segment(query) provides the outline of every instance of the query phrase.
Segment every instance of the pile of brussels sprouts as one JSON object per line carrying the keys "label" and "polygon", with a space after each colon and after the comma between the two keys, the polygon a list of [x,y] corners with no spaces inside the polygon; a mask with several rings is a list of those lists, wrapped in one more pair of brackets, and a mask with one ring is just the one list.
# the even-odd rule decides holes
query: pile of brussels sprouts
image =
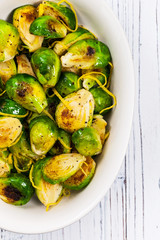
{"label": "pile of brussels sprouts", "polygon": [[29,201],[35,191],[38,198],[47,208],[58,203],[62,197],[68,194],[69,190],[80,190],[87,186],[93,177],[96,167],[95,156],[101,153],[108,134],[106,130],[107,123],[102,117],[116,105],[115,97],[109,90],[112,68],[112,61],[110,51],[105,44],[97,40],[93,33],[78,24],[77,17],[73,8],[67,1],[57,2],[45,1],[37,6],[27,5],[19,7],[13,11],[13,22],[9,23],[0,19],[0,198],[7,203],[18,205],[24,205]]}

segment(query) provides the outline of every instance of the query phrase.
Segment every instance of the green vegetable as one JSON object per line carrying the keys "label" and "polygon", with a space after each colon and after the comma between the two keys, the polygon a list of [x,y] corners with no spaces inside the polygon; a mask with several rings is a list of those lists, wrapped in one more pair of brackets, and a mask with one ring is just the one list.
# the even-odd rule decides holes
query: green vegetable
{"label": "green vegetable", "polygon": [[72,133],[77,130],[84,127],[90,126],[92,122],[94,107],[94,100],[92,94],[88,91],[84,89],[82,89],[74,93],[73,93],[64,98],[64,103],[61,102],[57,107],[55,115],[58,126],[68,132]]}
{"label": "green vegetable", "polygon": [[68,50],[68,51],[65,55],[61,57],[62,65],[64,67],[77,67],[81,69],[97,69],[106,67],[111,60],[111,55],[108,47],[103,43],[99,41],[92,39],[87,39],[85,40],[81,40],[72,45]]}
{"label": "green vegetable", "polygon": [[4,98],[0,99],[0,115],[9,116],[14,117],[14,116],[18,118],[22,118],[26,116],[27,114],[27,110],[20,105],[14,101],[9,99],[2,99]]}
{"label": "green vegetable", "polygon": [[52,184],[63,182],[70,177],[76,173],[80,168],[86,159],[85,157],[79,154],[75,153],[70,153],[72,154],[63,154],[56,156],[52,158],[47,159],[44,164],[42,170],[44,180]]}
{"label": "green vegetable", "polygon": [[31,165],[34,160],[38,160],[39,158],[40,157],[36,154],[32,152],[29,141],[27,134],[25,130],[26,129],[23,129],[23,133],[20,139],[16,144],[9,148],[10,152],[13,154],[14,158],[14,163],[15,167],[19,169],[19,171],[26,172],[30,169]]}
{"label": "green vegetable", "polygon": [[72,176],[66,180],[63,184],[64,187],[73,190],[80,190],[85,187],[89,184],[93,177],[95,172],[96,164],[94,160],[90,157],[87,157],[85,162],[83,164],[81,168]]}
{"label": "green vegetable", "polygon": [[49,117],[45,116],[42,116],[35,118],[31,121],[29,126],[30,130],[30,136],[31,148],[33,152],[39,155],[43,155],[45,154],[52,148],[56,141],[58,137],[58,130],[56,125]]}
{"label": "green vegetable", "polygon": [[31,24],[30,29],[30,33],[39,36],[43,36],[48,39],[52,39],[61,38],[65,37],[67,33],[67,31],[66,27],[57,20],[54,18],[50,16],[43,16],[38,18]]}
{"label": "green vegetable", "polygon": [[6,90],[9,97],[18,103],[25,108],[31,111],[40,113],[44,110],[47,105],[47,102],[45,94],[43,89],[37,80],[33,77],[27,74],[17,74],[9,79],[6,84]]}
{"label": "green vegetable", "polygon": [[42,173],[42,169],[45,162],[44,159],[42,159],[35,163],[34,167],[33,168],[32,176],[31,176],[35,187],[35,191],[38,198],[45,206],[47,206],[55,204],[60,198],[62,194],[63,187],[59,184],[51,184],[47,182],[43,179]]}
{"label": "green vegetable", "polygon": [[75,147],[79,153],[85,156],[91,156],[99,154],[102,150],[102,146],[100,136],[96,130],[97,129],[95,129],[91,127],[85,127],[87,128],[80,129],[74,133],[73,132],[72,139],[73,144],[74,142]]}
{"label": "green vegetable", "polygon": [[0,197],[4,202],[18,206],[26,204],[30,199],[32,196],[34,192],[34,190],[28,178],[21,174],[13,174],[6,178],[0,178]]}
{"label": "green vegetable", "polygon": [[13,163],[11,154],[8,154],[10,153],[6,150],[0,150],[0,178],[2,177],[6,177],[10,174],[11,170],[13,167]]}
{"label": "green vegetable", "polygon": [[56,88],[56,89],[62,97],[64,97],[74,92],[78,91],[81,87],[78,86],[78,80],[79,76],[74,73],[69,72],[66,72],[62,73],[60,78],[55,88]]}
{"label": "green vegetable", "polygon": [[12,24],[7,22],[3,20],[0,20],[0,62],[2,62],[10,60],[14,58],[17,52],[17,48],[19,43],[19,34],[17,30]]}
{"label": "green vegetable", "polygon": [[95,38],[93,34],[86,29],[79,27],[76,32],[70,33],[62,40],[60,42],[56,43],[56,45],[54,47],[54,51],[60,56],[64,54],[68,48],[72,46],[72,45],[80,40],[89,39],[93,39]]}
{"label": "green vegetable", "polygon": [[22,125],[18,119],[17,118],[7,117],[1,117],[0,120],[0,148],[5,148],[10,146],[14,144],[19,138],[21,134],[22,130]]}
{"label": "green vegetable", "polygon": [[48,88],[50,87],[54,87],[56,84],[60,76],[61,70],[61,63],[59,58],[56,53],[52,50],[47,48],[42,48],[38,50],[32,55],[31,61],[35,74],[36,74],[39,81],[43,86]]}
{"label": "green vegetable", "polygon": [[55,144],[49,152],[52,155],[58,155],[64,153],[70,153],[71,151],[71,138],[69,134],[63,130],[61,129],[59,129],[58,132],[58,139]]}
{"label": "green vegetable", "polygon": [[97,131],[100,136],[101,141],[102,145],[103,145],[105,141],[105,137],[106,131],[107,122],[104,120],[102,115],[94,115],[93,118],[92,127],[97,130]]}
{"label": "green vegetable", "polygon": [[76,26],[76,21],[75,16],[72,10],[64,5],[60,4],[59,6],[57,3],[49,1],[44,1],[43,3],[39,5],[38,9],[39,15],[39,17],[43,15],[51,16],[64,23],[70,28],[74,30]]}
{"label": "green vegetable", "polygon": [[0,62],[0,72],[1,82],[2,86],[1,86],[4,90],[6,82],[14,75],[15,75],[17,71],[16,69],[16,65],[14,60],[12,58],[11,60],[4,62]]}
{"label": "green vegetable", "polygon": [[[90,90],[90,91],[94,98],[95,102],[95,108],[94,112],[96,113],[100,113],[103,109],[110,107],[112,104],[112,97],[102,89],[100,88],[93,88],[91,89]],[[104,114],[108,111],[104,111],[103,114]]]}
{"label": "green vegetable", "polygon": [[35,19],[36,17],[36,9],[34,6],[30,5],[25,5],[15,9],[15,10],[13,14],[13,25],[17,28],[20,35],[21,40],[26,44],[30,52],[33,52],[41,47],[43,42],[43,37],[36,36],[32,34],[29,33],[30,26]]}

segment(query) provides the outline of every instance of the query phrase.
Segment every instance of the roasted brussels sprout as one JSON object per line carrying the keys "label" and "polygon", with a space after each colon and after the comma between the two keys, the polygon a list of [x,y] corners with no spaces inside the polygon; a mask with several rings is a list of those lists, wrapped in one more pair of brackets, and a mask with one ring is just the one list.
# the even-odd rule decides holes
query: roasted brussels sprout
{"label": "roasted brussels sprout", "polygon": [[9,97],[21,105],[25,108],[31,111],[40,113],[44,110],[47,105],[47,102],[45,94],[43,89],[37,80],[33,77],[27,74],[17,74],[9,79],[6,84],[6,90]]}
{"label": "roasted brussels sprout", "polygon": [[19,35],[18,31],[12,24],[5,21],[4,20],[0,20],[0,62],[4,62],[14,58],[17,52],[17,48],[19,43]]}
{"label": "roasted brussels sprout", "polygon": [[63,23],[71,29],[74,30],[76,27],[76,21],[75,16],[72,10],[64,5],[60,4],[60,5],[54,2],[48,1],[44,1],[43,3],[39,5],[38,9],[39,15],[39,17],[44,15],[51,16],[55,18]]}
{"label": "roasted brussels sprout", "polygon": [[102,145],[103,145],[105,141],[105,137],[106,131],[107,122],[104,120],[102,115],[94,115],[92,125],[93,128],[97,130],[97,131],[100,136],[101,141]]}
{"label": "roasted brussels sprout", "polygon": [[1,117],[0,120],[0,148],[5,148],[10,146],[13,145],[20,136],[22,131],[22,125],[18,119],[17,118],[7,117]]}
{"label": "roasted brussels sprout", "polygon": [[52,39],[61,38],[65,37],[67,33],[67,30],[65,26],[57,20],[54,18],[50,16],[43,16],[38,18],[31,24],[30,29],[30,33],[35,34],[33,35],[43,36],[48,39]]}
{"label": "roasted brussels sprout", "polygon": [[34,190],[28,178],[21,174],[13,174],[6,178],[0,178],[0,197],[4,202],[15,205],[23,205],[27,203],[30,199],[32,196],[34,192]]}
{"label": "roasted brussels sprout", "polygon": [[[112,97],[106,92],[102,89],[100,88],[91,88],[90,91],[94,98],[95,102],[95,108],[94,112],[97,113],[101,113],[102,110],[111,106],[112,104]],[[104,114],[109,110],[105,111],[101,114]]]}
{"label": "roasted brussels sprout", "polygon": [[37,76],[38,79],[41,84],[48,88],[50,87],[54,87],[58,80],[60,76],[61,70],[61,63],[59,58],[56,53],[52,50],[47,48],[42,48],[38,50],[32,55],[31,61],[34,71]]}
{"label": "roasted brussels sprout", "polygon": [[72,137],[72,141],[75,146],[75,147],[79,153],[85,156],[91,156],[96,155],[100,153],[102,149],[102,145],[101,141],[100,136],[97,131],[97,130],[92,127],[85,127],[87,128],[80,129],[74,133],[73,133]]}
{"label": "roasted brussels sprout", "polygon": [[56,89],[61,96],[64,97],[74,92],[78,91],[81,87],[81,85],[79,88],[78,83],[79,76],[74,73],[69,72],[65,72],[63,73],[62,73],[60,78],[55,88],[56,88]]}
{"label": "roasted brussels sprout", "polygon": [[96,166],[96,164],[94,160],[90,157],[87,157],[85,162],[83,164],[81,168],[72,176],[66,180],[63,184],[64,187],[73,190],[80,190],[88,185],[92,179],[93,178]]}
{"label": "roasted brussels sprout", "polygon": [[93,34],[86,29],[79,27],[76,32],[70,33],[61,41],[58,42],[54,47],[54,51],[60,56],[66,52],[66,50],[70,47],[75,43],[80,40],[89,39],[93,39],[95,38]]}
{"label": "roasted brussels sprout", "polygon": [[83,74],[85,74],[87,75],[84,75],[83,80],[83,86],[86,90],[90,90],[92,87],[96,87],[97,86],[97,82],[92,78],[95,78],[102,84],[109,81],[104,81],[106,76],[106,80],[108,80],[109,74],[106,68],[103,68],[101,69],[92,70],[92,73],[91,70],[83,70]]}
{"label": "roasted brussels sprout", "polygon": [[14,160],[14,164],[17,170],[22,172],[26,172],[30,169],[31,165],[35,159],[37,161],[39,158],[39,156],[31,151],[31,147],[30,146],[28,137],[26,132],[24,128],[23,130],[23,133],[20,139],[16,144],[9,148],[10,151],[13,155]]}
{"label": "roasted brussels sprout", "polygon": [[44,159],[42,159],[35,163],[34,168],[33,166],[33,171],[31,175],[31,180],[34,184],[36,194],[39,200],[47,207],[56,203],[60,198],[61,197],[63,188],[62,185],[58,184],[51,184],[47,182],[43,179],[42,172],[42,168],[45,162]]}
{"label": "roasted brussels sprout", "polygon": [[10,117],[22,118],[26,117],[28,113],[27,110],[20,105],[14,101],[10,99],[4,99],[6,98],[2,99],[4,98],[0,99],[0,115],[9,116],[7,117],[11,116]]}
{"label": "roasted brussels sprout", "polygon": [[0,62],[0,75],[2,83],[2,88],[5,88],[5,85],[8,79],[9,79],[14,75],[15,75],[17,71],[16,69],[16,65],[13,59],[10,60],[5,62]]}
{"label": "roasted brussels sprout", "polygon": [[25,54],[21,54],[23,55],[20,55],[16,57],[18,66],[18,73],[25,73],[30,75],[34,77],[35,77],[35,75],[32,68],[31,64],[28,59],[26,55]]}
{"label": "roasted brussels sprout", "polygon": [[13,167],[13,163],[11,154],[9,154],[9,152],[7,150],[3,151],[5,150],[0,150],[0,178],[3,177],[7,177],[10,173],[10,172]]}
{"label": "roasted brussels sprout", "polygon": [[15,10],[13,14],[13,25],[17,28],[19,33],[22,40],[27,46],[30,52],[33,52],[41,47],[43,42],[43,37],[36,36],[30,33],[29,31],[31,23],[35,20],[36,16],[36,9],[34,6],[30,5],[24,5],[26,6],[22,6],[16,9]]}
{"label": "roasted brussels sprout", "polygon": [[82,89],[77,92],[71,94],[64,98],[65,102],[61,102],[57,107],[55,115],[58,126],[68,132],[73,132],[81,128],[83,128],[91,125],[92,121],[93,114],[94,108],[94,100],[92,94],[88,91],[84,89]]}
{"label": "roasted brussels sprout", "polygon": [[59,129],[58,132],[58,139],[55,144],[49,152],[52,155],[58,155],[64,153],[70,153],[71,151],[71,138],[69,134],[63,130],[61,129]]}
{"label": "roasted brussels sprout", "polygon": [[77,67],[81,69],[97,69],[106,67],[111,60],[111,55],[108,47],[103,43],[99,41],[92,39],[87,39],[85,40],[81,40],[74,44],[69,48],[67,53],[63,56],[61,58],[63,68],[64,67]]}
{"label": "roasted brussels sprout", "polygon": [[63,182],[70,177],[76,173],[80,168],[86,159],[85,157],[79,154],[75,153],[70,153],[72,154],[63,154],[53,157],[46,159],[42,169],[43,176],[44,180],[52,184]]}
{"label": "roasted brussels sprout", "polygon": [[30,130],[30,137],[31,147],[32,151],[38,155],[43,155],[45,154],[52,148],[58,137],[58,130],[56,125],[49,117],[45,116],[41,116],[36,118],[35,118],[31,121],[29,126]]}

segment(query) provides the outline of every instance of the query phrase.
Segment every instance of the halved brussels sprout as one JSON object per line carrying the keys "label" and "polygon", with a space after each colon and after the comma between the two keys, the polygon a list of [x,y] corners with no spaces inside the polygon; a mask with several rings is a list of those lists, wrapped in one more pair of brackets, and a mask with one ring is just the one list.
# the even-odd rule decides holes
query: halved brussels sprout
{"label": "halved brussels sprout", "polygon": [[7,150],[3,151],[5,150],[0,150],[0,178],[3,177],[7,177],[10,173],[10,172],[13,167],[13,163],[11,154],[9,154],[9,152]]}
{"label": "halved brussels sprout", "polygon": [[49,117],[45,116],[42,116],[35,118],[31,121],[29,126],[30,130],[30,137],[31,147],[32,151],[38,155],[43,155],[45,154],[52,148],[56,141],[58,137],[58,130],[56,125]]}
{"label": "halved brussels sprout", "polygon": [[1,117],[0,120],[0,148],[5,148],[10,146],[16,142],[16,140],[20,137],[22,130],[22,125],[20,121],[16,118],[8,117]]}
{"label": "halved brussels sprout", "polygon": [[76,32],[70,33],[61,41],[57,43],[56,44],[54,47],[54,51],[60,56],[64,54],[68,48],[72,46],[75,43],[80,40],[89,39],[93,39],[95,38],[93,34],[86,29],[79,27]]}
{"label": "halved brussels sprout", "polygon": [[36,74],[39,81],[42,84],[46,87],[48,88],[50,87],[54,87],[56,84],[60,76],[61,70],[61,64],[60,60],[58,56],[53,50],[46,48],[42,48],[38,50],[32,55],[31,61],[35,74]]}
{"label": "halved brussels sprout", "polygon": [[79,154],[75,153],[72,153],[68,154],[62,154],[45,160],[42,171],[44,180],[52,184],[63,182],[70,177],[76,173],[80,168],[86,159],[85,157]]}
{"label": "halved brussels sprout", "polygon": [[57,107],[55,115],[58,126],[68,132],[73,132],[81,128],[83,128],[91,125],[93,116],[94,106],[94,100],[92,94],[88,91],[84,89],[82,89],[77,92],[71,94],[64,98],[65,104],[61,102]]}
{"label": "halved brussels sprout", "polygon": [[87,157],[85,162],[83,164],[81,168],[72,176],[66,180],[63,184],[64,187],[73,190],[80,190],[85,187],[89,184],[93,177],[95,172],[96,164],[94,160],[90,157]]}
{"label": "halved brussels sprout", "polygon": [[[112,104],[112,97],[106,92],[102,89],[100,88],[91,88],[90,91],[94,98],[95,102],[95,108],[94,112],[96,113],[100,113],[103,109],[110,107]],[[105,110],[102,114],[104,115],[108,110],[106,112]]]}
{"label": "halved brussels sprout", "polygon": [[105,141],[105,137],[106,131],[107,122],[104,120],[102,115],[95,115],[93,118],[92,127],[97,130],[97,131],[100,136],[100,137],[102,144],[103,145]]}
{"label": "halved brussels sprout", "polygon": [[0,115],[8,116],[9,118],[9,116],[18,118],[22,118],[26,117],[27,113],[27,110],[20,105],[14,101],[10,99],[2,99],[4,98],[0,99]]}
{"label": "halved brussels sprout", "polygon": [[7,81],[8,80],[14,75],[15,75],[17,71],[16,69],[16,65],[13,59],[10,60],[5,62],[0,62],[0,75],[2,83],[2,87],[4,88]]}
{"label": "halved brussels sprout", "polygon": [[[82,74],[88,74],[90,75],[86,76],[88,75],[84,76],[83,81],[83,87],[87,90],[89,91],[91,88],[97,86],[97,82],[92,79],[92,77],[96,78],[97,79],[102,83],[100,84],[104,84],[105,82],[105,75],[106,77],[107,81],[108,80],[109,74],[107,69],[105,68],[100,68],[102,69],[90,70],[83,70]],[[104,74],[104,75],[96,74],[97,71],[98,72]],[[91,71],[96,73],[93,74],[92,73],[90,74],[89,74]]]}
{"label": "halved brussels sprout", "polygon": [[73,133],[72,137],[72,141],[75,146],[75,147],[79,153],[85,156],[91,156],[99,154],[102,150],[102,145],[101,141],[100,136],[97,131],[97,130],[92,127],[85,127],[87,128],[80,129],[74,133]]}
{"label": "halved brussels sprout", "polygon": [[34,167],[33,168],[32,177],[31,175],[35,188],[36,186],[35,191],[37,196],[40,201],[47,207],[47,206],[55,204],[60,198],[61,197],[63,188],[62,185],[58,184],[51,184],[47,182],[43,179],[42,172],[42,168],[44,164],[44,159],[42,159],[35,163]]}
{"label": "halved brussels sprout", "polygon": [[39,83],[34,77],[27,74],[17,74],[9,79],[6,84],[6,90],[9,97],[21,105],[25,108],[31,111],[40,113],[44,110],[47,105],[46,95],[45,94],[43,89]]}
{"label": "halved brussels sprout", "polygon": [[21,174],[13,174],[6,178],[0,178],[0,199],[9,204],[11,204],[19,206],[28,203],[34,192],[34,190],[28,178]]}
{"label": "halved brussels sprout", "polygon": [[0,62],[8,61],[9,60],[14,58],[17,52],[17,48],[19,43],[19,35],[18,31],[12,24],[7,22],[3,20],[0,20]]}
{"label": "halved brussels sprout", "polygon": [[33,52],[41,47],[43,42],[43,37],[36,36],[30,33],[29,31],[31,23],[35,20],[37,12],[35,7],[31,5],[24,5],[26,6],[22,6],[16,9],[15,10],[13,14],[13,25],[17,28],[19,33],[22,40],[28,47],[30,52]]}
{"label": "halved brussels sprout", "polygon": [[18,66],[18,73],[25,73],[30,75],[34,77],[35,77],[35,75],[32,68],[31,64],[28,59],[26,55],[25,54],[21,54],[23,55],[20,55],[16,57]]}
{"label": "halved brussels sprout", "polygon": [[61,96],[64,97],[74,92],[78,91],[81,87],[81,85],[79,88],[78,83],[79,76],[74,73],[69,72],[65,72],[63,73],[62,73],[60,78],[55,88],[56,88],[56,89]]}
{"label": "halved brussels sprout", "polygon": [[49,152],[51,155],[58,155],[64,153],[70,153],[71,151],[71,138],[69,134],[63,130],[61,129],[59,129],[58,132],[58,139],[52,148]]}
{"label": "halved brussels sprout", "polygon": [[50,16],[43,16],[38,18],[34,21],[33,22],[30,27],[30,33],[31,33],[38,36],[42,36],[48,39],[52,39],[61,38],[65,37],[67,33],[67,31],[66,27],[57,20],[54,18]]}
{"label": "halved brussels sprout", "polygon": [[65,55],[61,57],[62,65],[64,67],[77,67],[81,69],[97,69],[106,67],[111,60],[111,55],[108,47],[103,43],[99,41],[92,39],[87,39],[85,40],[81,40],[72,45],[68,50],[68,51]]}
{"label": "halved brussels sprout", "polygon": [[14,164],[17,170],[19,169],[19,170],[23,172],[27,172],[30,168],[34,160],[39,160],[39,156],[32,152],[29,142],[29,140],[26,132],[23,128],[23,133],[20,139],[16,144],[9,148],[10,151],[13,155],[14,160]]}
{"label": "halved brussels sprout", "polygon": [[44,15],[51,16],[64,23],[70,28],[73,30],[75,29],[76,25],[76,21],[75,16],[72,10],[64,5],[60,4],[59,6],[57,3],[49,1],[43,1],[43,3],[39,5],[38,9],[39,17]]}

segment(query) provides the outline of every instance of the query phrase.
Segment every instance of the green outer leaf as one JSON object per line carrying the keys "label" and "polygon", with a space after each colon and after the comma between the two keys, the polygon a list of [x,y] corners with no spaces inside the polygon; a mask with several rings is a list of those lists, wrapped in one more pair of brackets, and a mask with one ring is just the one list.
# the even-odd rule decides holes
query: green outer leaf
{"label": "green outer leaf", "polygon": [[45,94],[43,89],[39,83],[34,77],[27,74],[17,74],[9,79],[6,84],[6,90],[9,97],[18,103],[25,108],[31,111],[40,113],[44,110],[47,105],[47,102]]}
{"label": "green outer leaf", "polygon": [[46,87],[54,87],[58,81],[61,73],[61,64],[60,60],[58,56],[53,50],[46,48],[43,47],[38,50],[32,55],[31,60],[32,66],[36,75],[37,75],[39,82],[45,86]]}
{"label": "green outer leaf", "polygon": [[[100,88],[91,88],[90,91],[92,94],[94,98],[95,102],[95,108],[94,112],[96,113],[100,113],[100,111],[106,108],[111,106],[112,104],[112,97],[102,89]],[[105,111],[101,114],[103,115],[109,111]]]}
{"label": "green outer leaf", "polygon": [[63,20],[66,24],[67,25],[73,30],[75,29],[76,25],[76,21],[75,16],[72,10],[64,5],[59,5],[55,3],[50,1],[46,1],[45,4],[46,5],[52,8],[53,8],[54,12],[53,10],[53,17],[57,16],[58,21],[59,19],[63,19]]}
{"label": "green outer leaf", "polygon": [[77,91],[82,87],[80,86],[79,88],[78,83],[79,76],[74,73],[70,72],[63,72],[61,75],[61,76],[58,82],[55,87],[56,89],[62,97],[65,97],[70,94]]}
{"label": "green outer leaf", "polygon": [[15,115],[16,118],[16,115],[20,115],[22,116],[26,114],[27,112],[27,110],[20,105],[14,101],[9,99],[0,99],[0,112],[4,113],[9,114]]}
{"label": "green outer leaf", "polygon": [[66,27],[57,20],[54,18],[50,16],[41,16],[43,17],[38,17],[37,19],[33,21],[30,27],[30,33],[39,36],[43,36],[48,39],[51,39],[62,38],[66,36],[67,31]]}
{"label": "green outer leaf", "polygon": [[27,203],[30,199],[32,196],[34,192],[34,189],[31,184],[28,178],[21,174],[12,174],[7,178],[0,178],[0,189],[2,185],[4,185],[3,188],[8,186],[17,189],[21,194],[21,196],[19,200],[14,200],[16,201],[10,202],[10,203],[14,205],[23,205]]}

